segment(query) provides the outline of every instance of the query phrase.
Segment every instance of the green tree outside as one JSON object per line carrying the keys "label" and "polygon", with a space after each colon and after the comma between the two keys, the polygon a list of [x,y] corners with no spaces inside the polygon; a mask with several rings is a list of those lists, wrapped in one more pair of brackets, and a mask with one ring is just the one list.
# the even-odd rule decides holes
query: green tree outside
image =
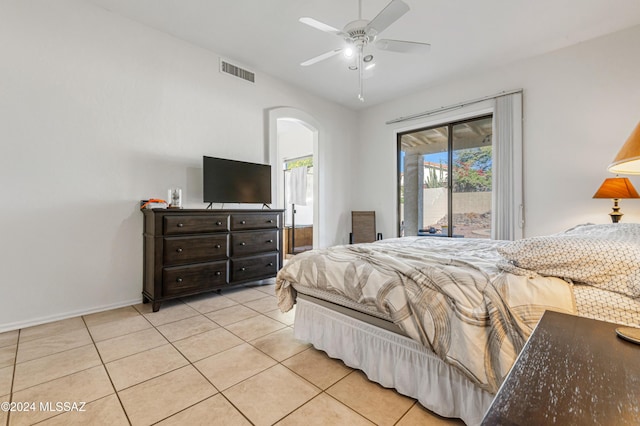
{"label": "green tree outside", "polygon": [[492,185],[492,148],[489,146],[454,151],[453,183],[454,191],[459,192],[482,192],[491,191]]}

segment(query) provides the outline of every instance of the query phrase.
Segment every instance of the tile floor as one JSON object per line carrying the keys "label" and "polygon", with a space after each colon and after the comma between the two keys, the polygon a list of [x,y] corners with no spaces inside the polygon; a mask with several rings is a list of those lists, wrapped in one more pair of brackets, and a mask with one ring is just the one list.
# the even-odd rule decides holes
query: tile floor
{"label": "tile floor", "polygon": [[[441,425],[462,423],[435,416],[411,399],[368,381],[364,374],[293,338],[293,312],[282,314],[277,308],[273,285],[245,287],[163,303],[159,312],[153,313],[147,303],[84,316],[0,334],[0,402],[9,401],[22,411],[0,411],[0,425],[87,425],[94,424],[117,425],[273,425]],[[86,403],[81,412],[69,409],[80,408],[80,402]]]}

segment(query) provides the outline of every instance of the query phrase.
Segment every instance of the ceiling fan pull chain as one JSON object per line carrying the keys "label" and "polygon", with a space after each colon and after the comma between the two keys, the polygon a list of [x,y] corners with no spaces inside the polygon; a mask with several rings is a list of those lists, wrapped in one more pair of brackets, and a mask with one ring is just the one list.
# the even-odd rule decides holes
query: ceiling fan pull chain
{"label": "ceiling fan pull chain", "polygon": [[361,44],[358,48],[358,71],[359,77],[358,75],[359,83],[359,90],[358,99],[362,102],[364,102],[363,85],[363,47]]}

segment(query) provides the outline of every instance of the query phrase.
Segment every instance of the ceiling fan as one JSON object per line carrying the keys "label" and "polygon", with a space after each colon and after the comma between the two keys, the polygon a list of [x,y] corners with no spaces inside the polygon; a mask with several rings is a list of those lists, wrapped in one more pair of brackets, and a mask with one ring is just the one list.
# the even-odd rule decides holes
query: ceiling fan
{"label": "ceiling fan", "polygon": [[364,55],[364,49],[370,44],[381,50],[404,53],[422,54],[430,51],[430,44],[419,42],[388,39],[377,39],[378,35],[410,10],[409,6],[402,0],[393,0],[371,21],[362,18],[362,0],[359,0],[359,18],[347,24],[342,31],[309,17],[301,17],[299,21],[318,30],[339,36],[346,42],[345,46],[337,48],[302,62],[300,66],[308,66],[332,57],[342,52],[348,57],[357,54],[357,63],[348,68],[359,71],[359,92],[358,97],[360,101],[364,101],[362,85],[364,64],[366,63],[372,66],[373,54]]}

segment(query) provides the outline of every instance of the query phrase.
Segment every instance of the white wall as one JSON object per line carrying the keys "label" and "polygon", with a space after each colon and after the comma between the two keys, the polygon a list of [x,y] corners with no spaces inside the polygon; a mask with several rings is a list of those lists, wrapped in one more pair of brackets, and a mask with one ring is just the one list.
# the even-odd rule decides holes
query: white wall
{"label": "white wall", "polygon": [[[612,200],[595,200],[591,198],[604,179],[613,176],[605,170],[640,119],[640,79],[637,72],[640,67],[638,48],[640,41],[640,25],[631,29],[516,63],[503,68],[421,91],[409,96],[361,111],[359,122],[359,142],[352,146],[352,157],[358,159],[352,175],[355,184],[351,191],[353,198],[352,209],[377,210],[378,230],[385,233],[385,237],[397,235],[396,184],[396,130],[421,127],[420,120],[391,125],[384,125],[389,120],[513,89],[524,89],[524,158],[525,236],[543,235],[561,231],[579,223],[608,223]],[[640,200],[622,200],[623,221],[640,222]],[[640,176],[629,176],[635,187],[640,189]]]}
{"label": "white wall", "polygon": [[320,156],[328,171],[321,176],[322,213],[320,226],[324,229],[320,243],[321,247],[345,241],[350,227],[341,212],[348,211],[350,196],[344,185],[350,176],[350,159],[344,148],[354,142],[356,114],[340,106],[318,99],[259,72],[253,85],[218,72],[218,56],[88,4],[72,0],[27,0],[0,2],[0,139],[1,225],[2,293],[0,297],[0,331],[141,301],[142,280],[142,215],[138,210],[138,200],[150,197],[166,197],[167,188],[181,186],[186,208],[203,208],[201,174],[202,154],[262,163],[267,157],[266,109],[281,106],[295,107],[311,115],[324,126],[320,141]]}

